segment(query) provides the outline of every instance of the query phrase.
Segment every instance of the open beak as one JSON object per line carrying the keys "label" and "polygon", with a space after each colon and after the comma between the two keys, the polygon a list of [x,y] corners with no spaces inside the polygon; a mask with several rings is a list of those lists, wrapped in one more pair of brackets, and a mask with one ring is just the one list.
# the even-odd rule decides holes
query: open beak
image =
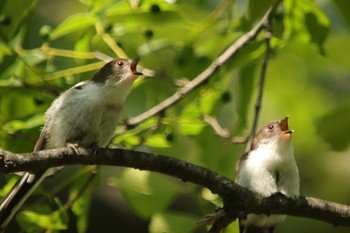
{"label": "open beak", "polygon": [[143,75],[143,74],[142,72],[138,72],[137,69],[137,65],[140,59],[139,57],[135,58],[134,58],[131,63],[130,66],[130,68],[134,75]]}
{"label": "open beak", "polygon": [[280,121],[280,128],[281,130],[284,134],[289,136],[290,135],[293,133],[293,130],[290,130],[288,126],[288,116],[285,117],[285,118]]}

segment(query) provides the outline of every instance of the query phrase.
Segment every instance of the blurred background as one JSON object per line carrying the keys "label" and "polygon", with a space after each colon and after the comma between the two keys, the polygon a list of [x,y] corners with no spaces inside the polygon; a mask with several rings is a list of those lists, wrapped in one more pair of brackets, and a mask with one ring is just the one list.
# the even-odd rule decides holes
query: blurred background
{"label": "blurred background", "polygon": [[[244,0],[132,0],[128,1],[106,0],[2,0],[0,4],[0,148],[14,152],[31,152],[44,122],[44,113],[58,94],[80,81],[88,79],[105,63],[95,57],[97,51],[111,57],[141,57],[140,65],[154,71],[153,77],[140,77],[127,100],[123,115],[124,120],[137,116],[168,97],[199,74],[231,44],[256,25],[273,1]],[[284,0],[274,17],[272,51],[268,66],[259,126],[288,115],[290,127],[295,130],[293,141],[301,178],[301,194],[350,205],[350,58],[350,11],[350,2],[339,0]],[[76,194],[91,176],[94,167],[71,166],[45,182],[36,192],[13,223],[8,232],[53,232],[170,232],[205,232],[207,228],[196,226],[195,222],[221,205],[220,197],[201,187],[159,174],[125,168],[101,167],[89,186],[67,212],[62,209],[66,202]],[[169,108],[160,116],[152,117],[134,127],[127,127],[122,120],[112,146],[157,153],[184,160],[210,169],[232,179],[235,175],[234,165],[244,151],[245,145],[232,144],[231,137],[248,135],[251,128],[264,46],[264,32],[246,46],[203,85]],[[276,228],[276,232],[350,232],[349,228],[338,227],[305,218],[290,217]],[[204,116],[215,117],[222,127],[229,130],[231,138],[219,137],[204,120]],[[1,174],[0,182],[3,186],[0,195],[4,196],[18,177]],[[237,223],[232,223],[226,232],[238,232]]]}

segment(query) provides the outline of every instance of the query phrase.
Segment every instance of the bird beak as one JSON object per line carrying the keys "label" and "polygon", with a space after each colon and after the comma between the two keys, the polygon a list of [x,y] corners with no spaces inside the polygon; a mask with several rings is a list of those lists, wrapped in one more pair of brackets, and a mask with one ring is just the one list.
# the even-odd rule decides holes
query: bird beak
{"label": "bird beak", "polygon": [[288,126],[288,116],[285,117],[285,118],[280,121],[280,128],[281,130],[284,134],[284,136],[289,137],[293,132],[293,130],[290,130]]}
{"label": "bird beak", "polygon": [[133,74],[136,75],[143,75],[143,74],[142,72],[138,72],[137,69],[137,65],[140,59],[138,56],[137,58],[135,58],[131,61],[130,68]]}

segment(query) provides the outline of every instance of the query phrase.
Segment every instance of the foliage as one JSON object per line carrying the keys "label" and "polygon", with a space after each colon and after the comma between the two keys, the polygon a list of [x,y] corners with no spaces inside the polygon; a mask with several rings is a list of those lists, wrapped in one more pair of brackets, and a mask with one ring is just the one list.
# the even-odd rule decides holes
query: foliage
{"label": "foliage", "polygon": [[[135,116],[159,103],[201,72],[233,42],[253,27],[271,5],[273,1],[220,1],[106,0],[94,1],[90,0],[66,1],[7,0],[0,3],[0,147],[15,152],[27,152],[32,150],[44,121],[43,113],[59,93],[80,81],[88,79],[104,63],[96,59],[97,51],[112,57],[141,57],[141,65],[156,72],[154,76],[139,79],[128,99],[124,111],[124,118]],[[321,197],[349,204],[350,185],[348,164],[349,158],[350,95],[348,78],[350,69],[349,54],[349,3],[342,1],[285,0],[274,18],[271,58],[268,65],[267,80],[265,85],[260,125],[274,119],[289,115],[291,128],[295,129],[294,143],[302,181],[302,194]],[[220,205],[220,199],[197,186],[180,182],[170,177],[127,169],[101,168],[100,181],[95,190],[110,190],[102,195],[88,189],[68,214],[63,209],[64,203],[82,186],[90,169],[85,168],[71,169],[67,168],[65,172],[46,182],[36,193],[46,194],[17,216],[20,227],[36,233],[39,226],[55,232],[68,227],[71,232],[88,232],[97,227],[106,226],[104,212],[117,206],[125,209],[125,201],[139,220],[127,216],[129,212],[113,211],[112,225],[123,233],[145,222],[149,222],[148,232],[201,232],[205,230],[194,225],[196,221]],[[253,117],[257,83],[264,46],[264,36],[259,36],[226,64],[205,84],[168,109],[160,116],[153,117],[132,128],[122,131],[123,122],[112,145],[141,150],[146,150],[174,157],[207,167],[228,177],[234,177],[234,164],[243,152],[244,148],[216,135],[203,116],[215,116],[222,127],[229,129],[233,136],[247,136]],[[318,232],[329,232],[332,226],[325,226],[311,221],[288,218],[287,223],[277,226],[277,232],[308,232],[311,226]],[[94,203],[107,202],[93,212]],[[120,194],[110,187],[118,187],[124,198],[118,198]],[[237,232],[234,224],[229,228],[230,232]],[[345,232],[345,230],[332,228],[332,232]],[[93,194],[90,213],[88,201]],[[146,232],[146,229],[137,228],[137,232]],[[15,177],[6,177],[12,183]]]}

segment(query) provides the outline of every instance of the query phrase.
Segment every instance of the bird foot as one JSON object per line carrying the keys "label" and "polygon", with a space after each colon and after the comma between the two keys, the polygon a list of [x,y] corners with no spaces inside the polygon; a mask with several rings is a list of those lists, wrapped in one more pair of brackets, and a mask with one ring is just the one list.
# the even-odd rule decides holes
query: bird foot
{"label": "bird foot", "polygon": [[66,147],[72,150],[74,153],[79,154],[79,147],[77,143],[66,143]]}
{"label": "bird foot", "polygon": [[95,143],[90,146],[90,147],[92,150],[93,155],[97,155],[99,151],[99,147],[97,143]]}

